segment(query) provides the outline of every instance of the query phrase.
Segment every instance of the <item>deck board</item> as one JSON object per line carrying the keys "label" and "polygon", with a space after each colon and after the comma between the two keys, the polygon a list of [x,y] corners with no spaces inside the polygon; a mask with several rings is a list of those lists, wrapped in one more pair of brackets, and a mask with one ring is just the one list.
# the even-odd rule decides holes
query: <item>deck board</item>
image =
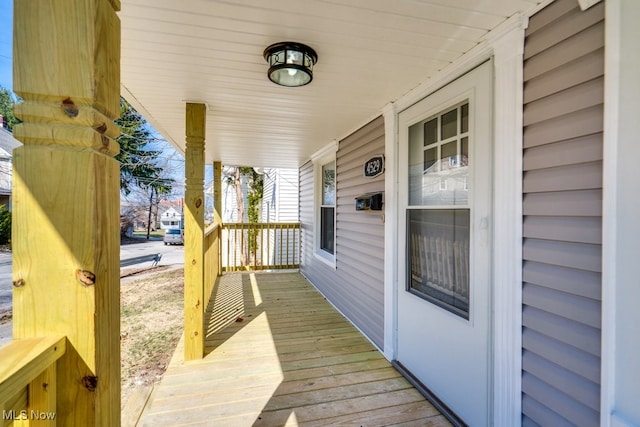
{"label": "deck board", "polygon": [[181,425],[224,426],[291,426],[354,425],[371,427],[396,425],[445,426],[450,425],[431,404],[400,375],[368,340],[345,319],[298,273],[237,273],[224,275],[216,285],[207,314],[205,349],[207,354],[203,360],[184,363],[182,342],[178,347],[163,380],[156,386],[152,401],[148,405],[139,424],[143,426],[177,426]]}

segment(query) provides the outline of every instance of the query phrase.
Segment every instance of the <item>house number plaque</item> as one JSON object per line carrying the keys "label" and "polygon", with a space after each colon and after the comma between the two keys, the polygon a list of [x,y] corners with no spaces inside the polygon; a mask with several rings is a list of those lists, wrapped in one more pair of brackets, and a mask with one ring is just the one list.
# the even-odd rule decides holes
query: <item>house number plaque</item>
{"label": "house number plaque", "polygon": [[363,170],[364,176],[368,178],[372,178],[376,177],[380,175],[384,172],[384,155],[376,155],[365,162],[363,166]]}

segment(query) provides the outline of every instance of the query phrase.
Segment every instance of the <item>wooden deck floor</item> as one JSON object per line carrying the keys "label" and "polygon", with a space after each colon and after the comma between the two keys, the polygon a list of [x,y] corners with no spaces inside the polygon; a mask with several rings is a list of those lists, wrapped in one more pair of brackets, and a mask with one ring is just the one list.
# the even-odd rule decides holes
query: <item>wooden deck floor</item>
{"label": "wooden deck floor", "polygon": [[224,274],[216,288],[210,305],[206,347],[208,355],[201,361],[183,363],[180,345],[161,383],[156,388],[138,425],[149,426],[199,425],[204,426],[333,426],[337,425],[362,426],[440,426],[451,425],[384,358],[352,325],[348,322],[298,273]]}

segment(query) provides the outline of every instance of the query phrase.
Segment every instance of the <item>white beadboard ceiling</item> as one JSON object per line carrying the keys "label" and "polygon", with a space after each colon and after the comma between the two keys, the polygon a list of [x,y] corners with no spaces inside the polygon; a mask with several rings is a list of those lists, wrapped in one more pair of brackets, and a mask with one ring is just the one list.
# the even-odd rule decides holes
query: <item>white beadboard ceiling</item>
{"label": "white beadboard ceiling", "polygon": [[[121,20],[122,32],[122,93],[166,138],[183,152],[185,103],[189,101],[207,103],[207,132],[206,161],[235,165],[294,168],[305,162],[312,153],[375,117],[387,103],[396,100],[437,73],[476,45],[491,30],[518,12],[528,13],[544,0],[163,0],[122,0]],[[265,47],[279,41],[297,41],[311,46],[319,54],[313,81],[305,87],[295,88],[280,87],[267,80],[267,65],[262,56]]]}

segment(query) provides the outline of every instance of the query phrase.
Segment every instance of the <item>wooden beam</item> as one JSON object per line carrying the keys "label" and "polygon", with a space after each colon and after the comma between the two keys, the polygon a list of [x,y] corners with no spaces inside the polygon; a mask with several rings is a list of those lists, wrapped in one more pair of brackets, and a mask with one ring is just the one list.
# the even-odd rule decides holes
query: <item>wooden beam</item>
{"label": "wooden beam", "polygon": [[185,360],[201,359],[204,354],[204,297],[204,162],[204,150],[206,115],[206,105],[197,103],[186,103],[186,134],[185,167],[186,182],[185,189],[185,239],[184,248],[185,270],[185,293],[184,304],[185,328],[184,332],[185,350]]}
{"label": "wooden beam", "polygon": [[120,3],[115,0],[70,0],[65,2],[47,1],[15,1],[14,7],[14,90],[23,100],[14,110],[23,123],[15,127],[14,136],[26,145],[14,150],[13,229],[13,333],[15,339],[55,335],[67,336],[67,353],[57,362],[57,425],[120,426],[119,271],[119,165],[112,156],[120,150],[115,140],[120,131],[112,121],[119,115],[120,72],[120,23],[114,9]]}

